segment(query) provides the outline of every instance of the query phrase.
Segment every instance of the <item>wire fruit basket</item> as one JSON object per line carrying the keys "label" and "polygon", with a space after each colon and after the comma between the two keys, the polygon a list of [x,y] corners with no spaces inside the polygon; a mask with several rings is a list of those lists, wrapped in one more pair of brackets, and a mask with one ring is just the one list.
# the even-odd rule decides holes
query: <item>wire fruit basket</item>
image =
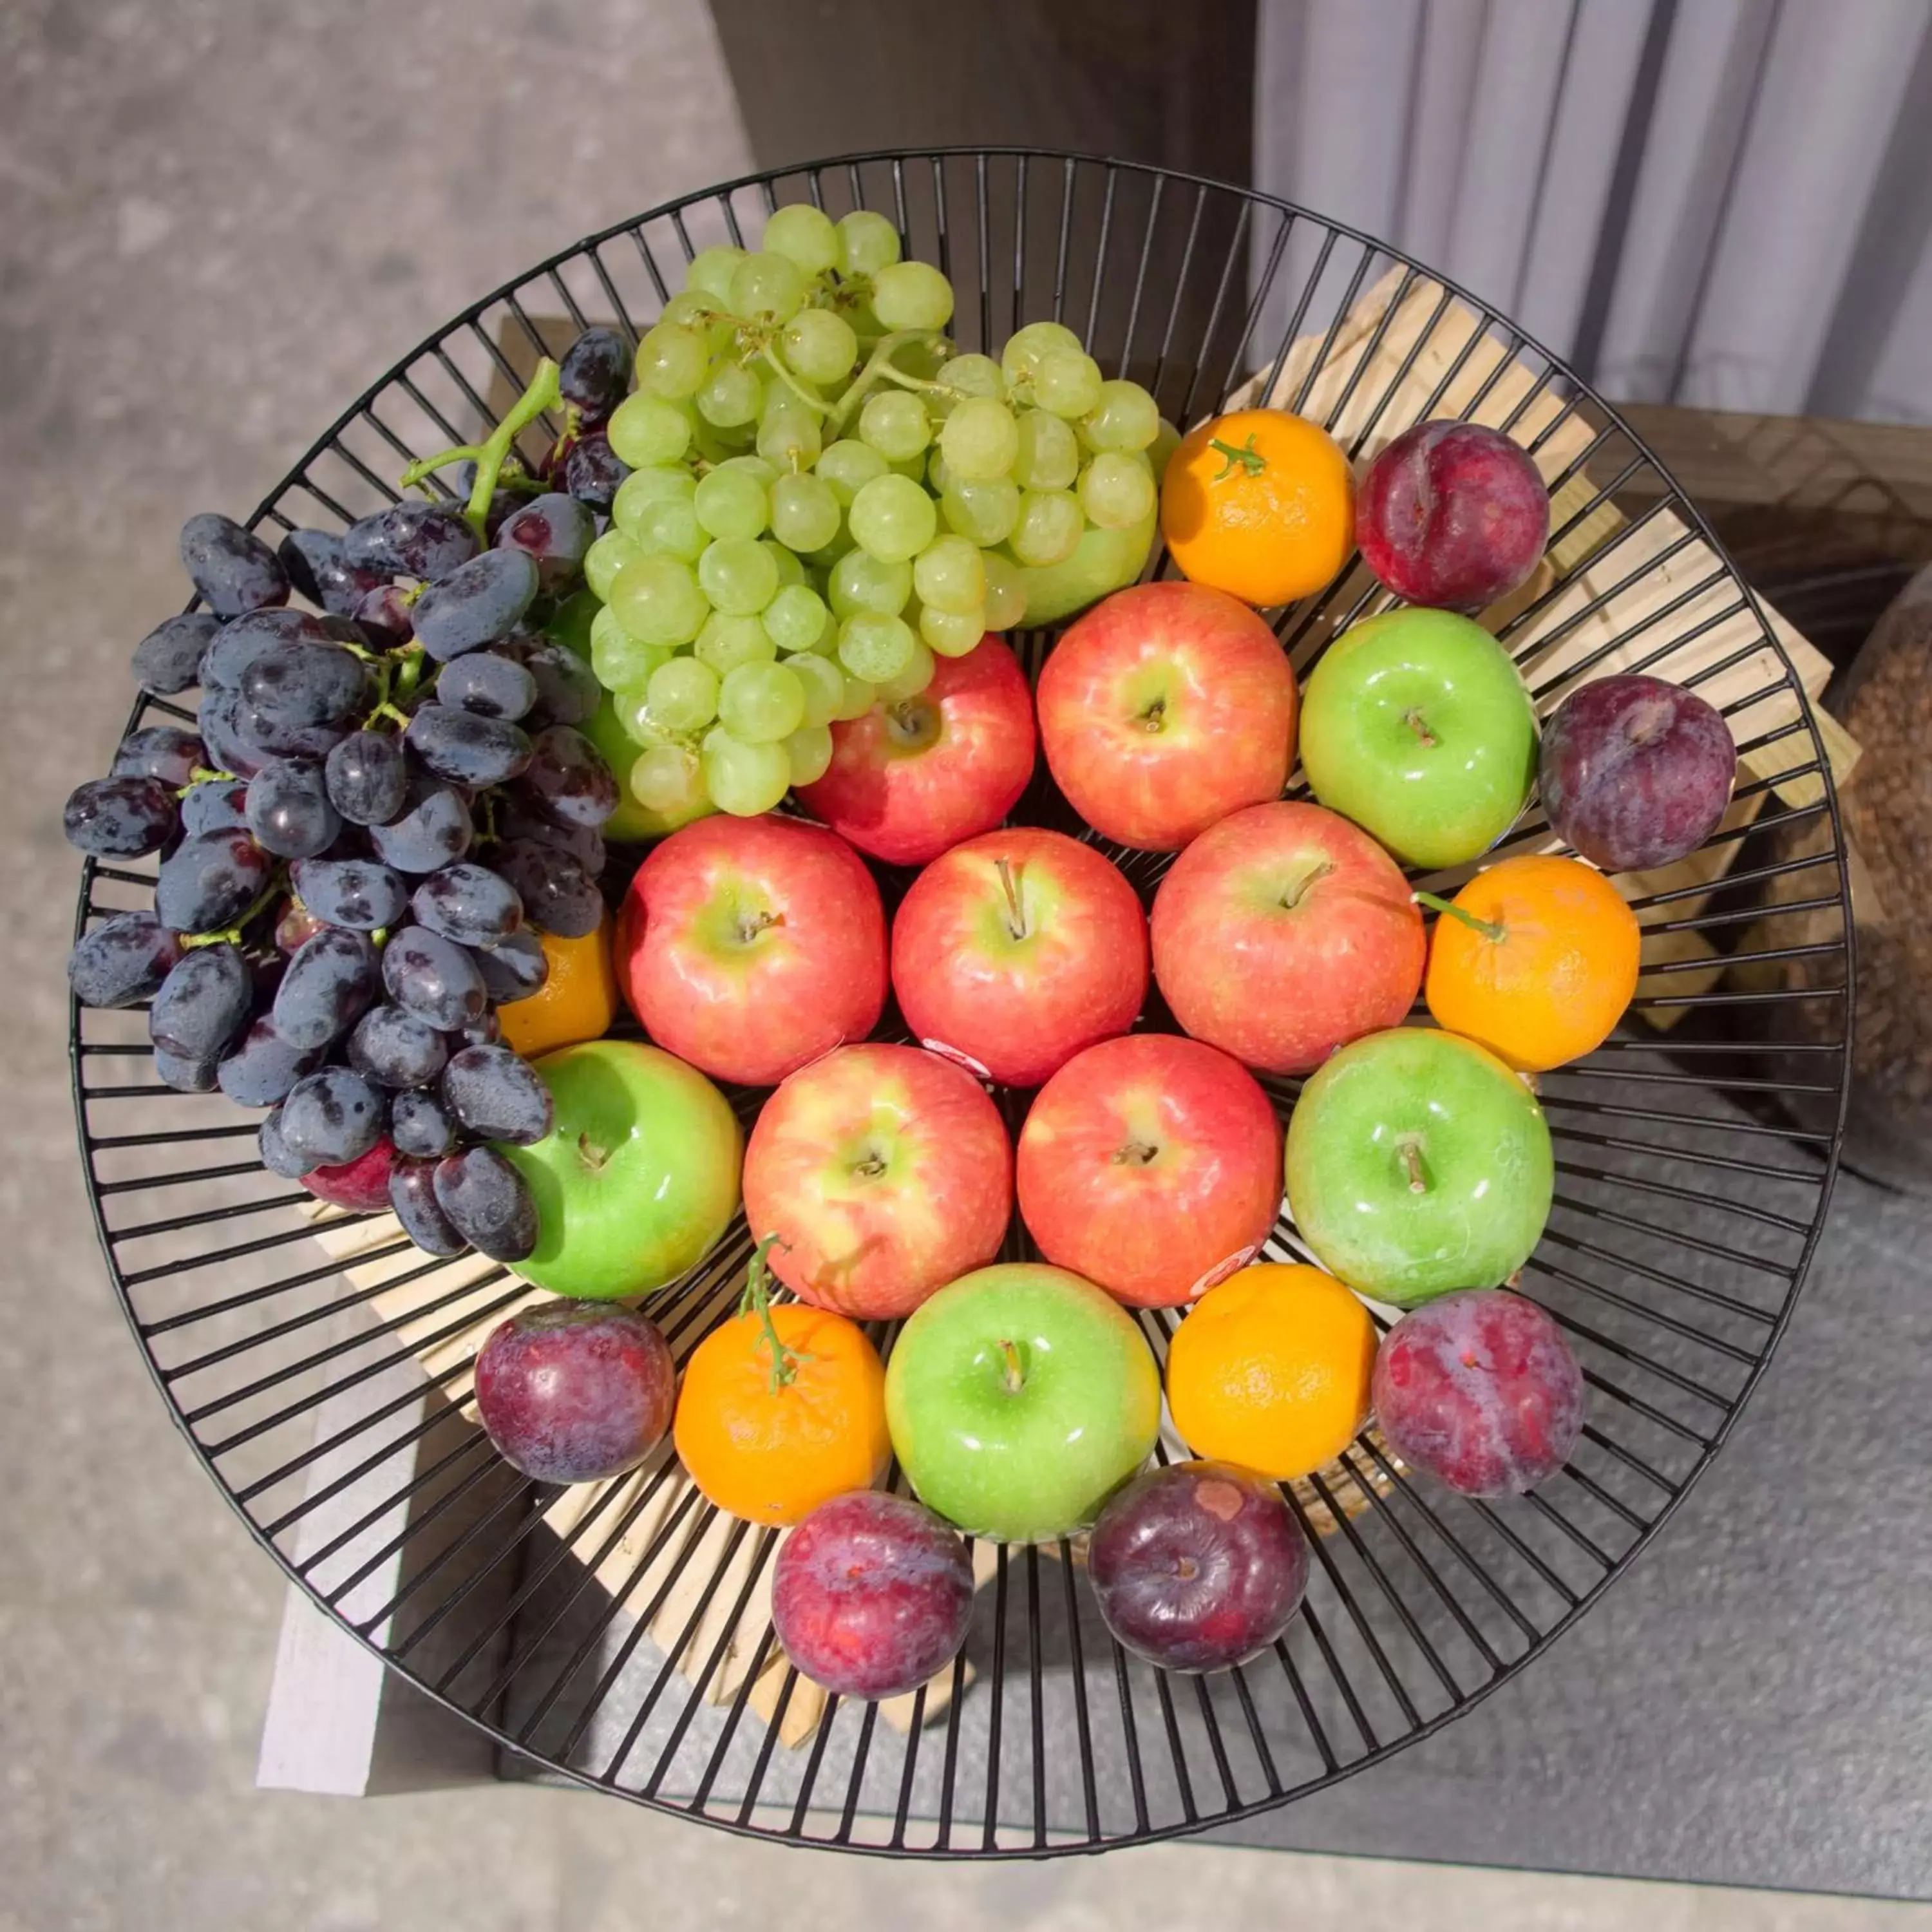
{"label": "wire fruit basket", "polygon": [[[981,1584],[968,1646],[945,1677],[892,1706],[828,1700],[788,1667],[770,1631],[766,1591],[777,1532],[718,1518],[670,1461],[568,1495],[529,1482],[499,1460],[465,1411],[474,1348],[528,1289],[502,1268],[430,1261],[379,1217],[331,1215],[256,1164],[254,1117],[158,1082],[141,1012],[74,1010],[71,1048],[80,1145],[106,1262],[158,1390],[229,1504],[314,1601],[396,1670],[538,1769],[728,1828],[790,1841],[939,1858],[1091,1851],[1222,1826],[1332,1785],[1443,1726],[1525,1666],[1594,1604],[1659,1528],[1721,1445],[1786,1325],[1822,1228],[1837,1161],[1849,1068],[1850,903],[1829,758],[1786,629],[1766,616],[1670,476],[1589,386],[1492,310],[1378,242],[1270,197],[1182,174],[1037,150],[876,154],[757,176],[670,204],[578,244],[456,317],[357,400],[289,472],[251,520],[267,532],[346,524],[388,500],[406,464],[494,423],[535,358],[593,321],[646,328],[698,248],[746,238],[781,201],[880,208],[961,292],[956,337],[992,352],[1021,322],[1051,316],[1079,330],[1106,373],[1136,377],[1184,426],[1240,397],[1264,398],[1322,421],[1356,460],[1418,419],[1449,414],[1494,423],[1530,448],[1553,493],[1551,556],[1512,609],[1489,615],[1545,715],[1579,678],[1634,668],[1699,687],[1730,719],[1742,758],[1736,802],[1711,844],[1669,877],[1623,882],[1644,928],[1644,977],[1630,1021],[1598,1052],[1540,1082],[1557,1155],[1556,1209],[1521,1285],[1564,1326],[1591,1387],[1589,1420],[1570,1468],[1534,1495],[1499,1504],[1464,1500],[1406,1472],[1372,1431],[1290,1493],[1314,1550],[1309,1596],[1286,1637],[1245,1667],[1208,1678],[1167,1676],[1120,1649],[1086,1593],[1078,1541],[975,1550]],[[752,1243],[741,1220],[702,1267],[648,1302],[680,1360],[732,1304]],[[1358,566],[1275,622],[1298,670],[1385,594]],[[76,926],[143,901],[147,872],[88,862]],[[1069,812],[1042,772],[1016,816],[1065,824]],[[1104,848],[1148,897],[1168,860]],[[1306,1258],[1285,1210],[1268,1255]],[[133,724],[193,717],[144,694]],[[1534,806],[1510,847],[1552,844]],[[1178,1310],[1140,1315],[1160,1354]],[[1052,634],[1015,639],[1036,676]],[[1285,1120],[1299,1083],[1267,1083]],[[1016,1220],[1006,1257],[1035,1253]],[[1027,1096],[999,1095],[1016,1129]]]}

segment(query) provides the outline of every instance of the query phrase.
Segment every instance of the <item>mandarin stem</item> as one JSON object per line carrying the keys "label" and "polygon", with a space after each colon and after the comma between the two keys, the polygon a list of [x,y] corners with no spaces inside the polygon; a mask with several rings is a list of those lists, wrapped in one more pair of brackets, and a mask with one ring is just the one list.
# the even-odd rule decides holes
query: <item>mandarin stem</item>
{"label": "mandarin stem", "polygon": [[1413,899],[1442,914],[1448,914],[1492,943],[1501,944],[1507,938],[1507,929],[1502,923],[1484,920],[1454,902],[1418,888],[1412,892]]}

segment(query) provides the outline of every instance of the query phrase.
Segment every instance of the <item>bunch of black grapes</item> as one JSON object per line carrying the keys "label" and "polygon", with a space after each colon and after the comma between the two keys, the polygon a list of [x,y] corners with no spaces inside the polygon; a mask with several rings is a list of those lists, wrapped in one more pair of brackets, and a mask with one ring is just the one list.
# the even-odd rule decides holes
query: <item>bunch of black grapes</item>
{"label": "bunch of black grapes", "polygon": [[275,550],[224,515],[197,514],[183,527],[180,554],[204,608],[164,622],[134,652],[136,677],[157,694],[201,691],[196,728],[145,728],[123,740],[108,776],[80,785],[64,808],[69,841],[103,860],[160,854],[152,909],[112,915],[82,937],[68,963],[75,997],[91,1006],[149,1006],[155,1066],[166,1085],[268,1110],[259,1135],[264,1166],[346,1204],[389,1204],[417,1246],[440,1256],[472,1249],[506,1263],[527,1257],[539,1234],[535,1200],[496,1143],[531,1144],[551,1130],[551,1099],[532,1067],[502,1042],[494,1009],[538,991],[548,969],[539,934],[587,934],[602,919],[602,825],[619,802],[614,775],[581,730],[602,696],[586,659],[552,634],[622,471],[600,429],[628,386],[628,351],[608,330],[580,336],[560,370],[570,428],[536,476],[511,470],[477,532],[453,501],[399,501],[335,534],[296,530]]}

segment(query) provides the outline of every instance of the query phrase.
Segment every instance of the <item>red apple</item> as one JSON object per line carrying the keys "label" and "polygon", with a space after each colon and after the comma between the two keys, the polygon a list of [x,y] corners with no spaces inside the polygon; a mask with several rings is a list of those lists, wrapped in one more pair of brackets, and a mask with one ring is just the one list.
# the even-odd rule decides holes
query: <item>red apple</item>
{"label": "red apple", "polygon": [[1155,977],[1178,1022],[1188,1032],[1264,1072],[1310,1072],[1347,1041],[1402,1024],[1419,989],[1426,950],[1424,923],[1400,868],[1375,840],[1339,814],[1312,804],[1278,801],[1249,807],[1213,826],[1176,859],[1158,888],[1150,920]]}
{"label": "red apple", "polygon": [[833,759],[823,778],[796,789],[796,796],[810,810],[862,850],[892,863],[922,865],[956,843],[998,825],[1018,799],[1033,773],[1036,743],[1030,692],[1010,647],[990,634],[963,657],[938,658],[932,681],[916,696],[882,703],[856,720],[832,726]]}
{"label": "red apple", "polygon": [[1138,585],[1109,596],[1069,628],[1048,656],[1038,683],[1040,730],[1050,770],[1068,800],[1096,832],[1124,845],[1154,850],[1178,850],[1230,812],[1280,796],[1294,759],[1298,702],[1294,676],[1279,640],[1256,611],[1226,593],[1184,580]]}
{"label": "red apple", "polygon": [[928,1052],[898,1045],[862,1045],[837,1048],[788,1078],[768,1100],[752,1132],[744,1164],[743,1196],[748,1225],[756,1238],[778,1237],[769,1258],[773,1272],[805,1302],[862,1320],[904,1316],[940,1287],[989,1260],[998,1250],[1010,1221],[1012,1160],[1006,1131],[988,1095],[963,1068]]}
{"label": "red apple", "polygon": [[1136,892],[1100,852],[1060,832],[1033,828],[1004,828],[962,844],[932,862],[916,878],[893,920],[892,983],[907,1024],[928,1048],[958,1060],[984,1078],[1016,1086],[1037,1086],[1082,1048],[1129,1030],[1145,1000],[1148,973],[1147,922]]}
{"label": "red apple", "polygon": [[1270,1102],[1252,1076],[1226,1054],[1197,1042],[1170,1035],[1143,1034],[1100,1042],[1071,1060],[1040,1090],[1021,1132],[1017,1163],[1019,1206],[1026,1224],[1048,1260],[1087,1276],[1129,1306],[1161,1306],[1189,1303],[1252,1258],[1275,1224],[1282,1198],[1282,1132]]}
{"label": "red apple", "polygon": [[842,839],[820,827],[776,815],[742,818],[720,814],[688,824],[659,842],[637,872],[621,911],[614,952],[629,1005],[653,1041],[713,1078],[750,1086],[771,1085],[832,1048],[868,1035],[883,1010],[887,977],[886,930],[878,890],[865,864]]}

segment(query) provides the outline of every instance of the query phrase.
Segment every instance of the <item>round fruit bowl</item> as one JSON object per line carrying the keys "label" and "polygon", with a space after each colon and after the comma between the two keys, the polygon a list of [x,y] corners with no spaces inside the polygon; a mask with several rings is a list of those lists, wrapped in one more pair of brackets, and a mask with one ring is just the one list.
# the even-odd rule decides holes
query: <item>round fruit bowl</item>
{"label": "round fruit bowl", "polygon": [[[379,1216],[304,1213],[309,1198],[256,1166],[253,1118],[159,1084],[140,1012],[75,1011],[72,1062],[82,1150],[107,1263],[160,1392],[208,1471],[258,1538],[323,1610],[422,1688],[550,1772],[730,1828],[804,1842],[920,1856],[1049,1855],[1202,1830],[1320,1790],[1447,1723],[1538,1654],[1634,1559],[1721,1444],[1784,1329],[1824,1220],[1848,1070],[1849,898],[1828,762],[1791,654],[1672,478],[1588,386],[1492,310],[1379,243],[1264,196],[1171,172],[1034,151],[871,154],[742,181],[652,212],[563,252],[456,318],[346,410],[256,512],[257,526],[342,525],[388,500],[404,466],[497,421],[537,358],[598,320],[636,335],[669,296],[676,262],[754,226],[781,200],[880,208],[959,286],[962,346],[984,349],[1028,320],[1063,318],[1185,427],[1240,398],[1265,399],[1324,424],[1357,464],[1414,422],[1456,416],[1502,428],[1532,453],[1552,494],[1552,548],[1537,577],[1487,616],[1545,716],[1580,678],[1634,669],[1696,688],[1726,715],[1742,758],[1732,810],[1705,849],[1663,874],[1621,882],[1642,925],[1642,981],[1625,1024],[1597,1052],[1540,1079],[1557,1154],[1556,1208],[1521,1283],[1568,1333],[1588,1382],[1588,1425],[1567,1468],[1520,1501],[1468,1502],[1406,1471],[1372,1429],[1291,1495],[1313,1550],[1308,1595],[1286,1638],[1240,1670],[1191,1679],[1156,1672],[1120,1648],[1097,1619],[1079,1541],[976,1549],[979,1588],[966,1650],[923,1690],[885,1706],[829,1700],[788,1666],[771,1631],[770,1576],[778,1532],[719,1516],[664,1454],[631,1475],[565,1491],[526,1480],[492,1454],[469,1408],[476,1348],[526,1289],[500,1267],[422,1256]],[[734,1303],[752,1244],[741,1218],[701,1267],[650,1302],[680,1364]],[[1336,632],[1388,601],[1354,559],[1324,590],[1274,615],[1275,631],[1304,677]],[[89,862],[78,923],[137,902],[145,869]],[[1083,831],[1042,766],[1014,818]],[[1099,842],[1146,900],[1172,860]],[[1506,848],[1556,849],[1535,806]],[[1036,680],[1055,635],[1034,630],[1012,640]],[[1139,1317],[1159,1356],[1180,1311]],[[1266,1252],[1306,1256],[1285,1213]],[[148,695],[135,723],[192,716]],[[1300,1083],[1265,1083],[1285,1120]],[[1016,1218],[1004,1258],[1035,1255]],[[995,1094],[1016,1130],[1028,1096]],[[1468,868],[1414,881],[1453,891]],[[1140,1026],[1174,1030],[1157,1001]],[[748,1122],[763,1096],[730,1096]],[[891,1010],[878,1037],[907,1037]]]}

